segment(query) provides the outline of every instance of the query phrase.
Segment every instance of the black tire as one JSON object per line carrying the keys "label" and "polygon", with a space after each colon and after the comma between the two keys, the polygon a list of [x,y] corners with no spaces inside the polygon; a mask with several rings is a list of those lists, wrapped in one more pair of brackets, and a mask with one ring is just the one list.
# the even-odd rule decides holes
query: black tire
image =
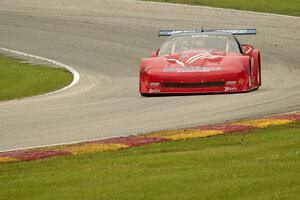
{"label": "black tire", "polygon": [[140,95],[144,97],[148,97],[152,95],[151,94],[145,93],[140,93]]}

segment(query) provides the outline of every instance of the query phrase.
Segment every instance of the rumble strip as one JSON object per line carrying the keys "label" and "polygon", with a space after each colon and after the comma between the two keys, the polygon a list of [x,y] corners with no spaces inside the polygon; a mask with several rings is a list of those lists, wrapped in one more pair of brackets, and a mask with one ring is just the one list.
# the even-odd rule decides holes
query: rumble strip
{"label": "rumble strip", "polygon": [[47,147],[5,152],[0,153],[0,163],[5,163],[21,161],[29,161],[58,156],[67,156],[74,155],[97,152],[112,151],[149,144],[161,142],[196,138],[200,138],[231,133],[235,132],[239,133],[248,131],[255,128],[263,128],[271,126],[281,125],[298,122],[300,121],[300,112],[296,112],[294,113],[290,113],[270,116],[259,118],[242,120],[220,124],[194,127],[186,129],[161,131],[133,136],[121,137],[106,139],[101,139],[93,141],[67,145],[62,145]]}

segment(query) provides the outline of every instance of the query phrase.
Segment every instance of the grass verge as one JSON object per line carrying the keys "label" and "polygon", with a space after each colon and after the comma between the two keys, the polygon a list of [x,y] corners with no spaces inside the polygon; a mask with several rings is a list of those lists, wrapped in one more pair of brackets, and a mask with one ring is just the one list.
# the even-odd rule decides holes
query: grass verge
{"label": "grass verge", "polygon": [[46,93],[60,89],[67,85],[71,82],[73,78],[71,73],[65,69],[61,68],[56,68],[39,65],[28,64],[20,62],[20,60],[7,57],[0,55],[0,101],[15,99],[38,95]]}
{"label": "grass verge", "polygon": [[299,175],[300,159],[300,122],[287,125],[253,130],[246,134],[232,134],[206,138],[159,143],[119,151],[79,155],[74,157],[61,157],[20,163],[11,163],[0,165],[0,199],[111,199],[133,200],[138,199],[178,199],[182,200],[189,199],[265,199],[299,199],[300,194]]}
{"label": "grass verge", "polygon": [[246,0],[145,0],[148,1],[152,1],[172,3],[188,4],[195,5],[209,6],[211,7],[228,8],[242,10],[254,11],[259,12],[274,13],[288,15],[300,16],[300,1],[298,0],[283,0],[285,1],[279,0],[250,0],[252,1]]}

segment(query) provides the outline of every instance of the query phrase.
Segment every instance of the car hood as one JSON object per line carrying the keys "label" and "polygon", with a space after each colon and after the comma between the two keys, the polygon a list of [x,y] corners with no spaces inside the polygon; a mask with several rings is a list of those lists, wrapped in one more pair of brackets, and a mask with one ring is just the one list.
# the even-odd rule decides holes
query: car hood
{"label": "car hood", "polygon": [[150,58],[145,66],[145,71],[152,72],[161,72],[170,73],[187,72],[191,73],[194,72],[196,73],[201,72],[210,72],[226,70],[237,70],[239,71],[243,69],[243,65],[244,59],[242,55],[237,53],[227,53],[212,51],[198,51],[196,52],[183,52],[154,58]]}

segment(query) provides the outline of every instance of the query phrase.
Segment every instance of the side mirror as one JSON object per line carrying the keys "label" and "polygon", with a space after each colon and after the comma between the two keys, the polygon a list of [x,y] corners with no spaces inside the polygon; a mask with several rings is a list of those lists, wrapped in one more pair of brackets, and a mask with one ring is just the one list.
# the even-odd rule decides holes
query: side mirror
{"label": "side mirror", "polygon": [[153,51],[151,54],[151,57],[157,57],[158,56],[159,48],[157,51]]}

